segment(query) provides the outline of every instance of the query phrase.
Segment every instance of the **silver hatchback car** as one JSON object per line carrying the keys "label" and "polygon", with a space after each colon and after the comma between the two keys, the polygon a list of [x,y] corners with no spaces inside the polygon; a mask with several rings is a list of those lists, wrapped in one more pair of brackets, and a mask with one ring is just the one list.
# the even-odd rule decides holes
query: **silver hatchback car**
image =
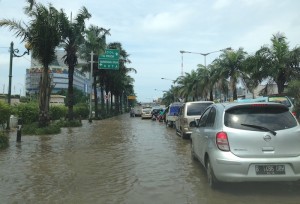
{"label": "silver hatchback car", "polygon": [[300,126],[296,119],[285,105],[274,103],[232,103],[224,104],[223,103],[210,105],[205,111],[196,127],[191,135],[191,149],[192,157],[198,159],[205,168],[207,172],[208,182],[211,187],[217,187],[219,182],[267,181],[295,181],[300,179]]}

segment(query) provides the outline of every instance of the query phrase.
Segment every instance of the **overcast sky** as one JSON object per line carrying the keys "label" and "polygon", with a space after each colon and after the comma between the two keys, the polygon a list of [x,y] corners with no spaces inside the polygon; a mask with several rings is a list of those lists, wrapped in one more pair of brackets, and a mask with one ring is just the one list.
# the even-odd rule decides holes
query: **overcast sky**
{"label": "overcast sky", "polygon": [[[133,62],[128,66],[136,69],[138,74],[130,74],[135,80],[134,86],[138,101],[147,102],[162,96],[164,90],[168,90],[173,82],[169,80],[164,80],[160,78],[175,79],[181,75],[182,66],[180,50],[203,53],[207,53],[230,47],[235,50],[241,47],[251,55],[263,45],[270,44],[270,37],[278,32],[285,33],[291,49],[300,44],[300,11],[300,1],[296,0],[165,0],[76,0],[69,1],[54,0],[37,0],[44,4],[52,3],[57,9],[63,8],[66,13],[75,16],[81,7],[85,6],[93,16],[87,21],[87,25],[93,24],[110,30],[111,36],[107,37],[107,43],[119,41],[130,55],[129,59]],[[15,48],[19,48],[21,54],[25,51],[24,44],[20,44],[20,39],[15,37],[7,28],[1,27],[0,32],[0,92],[8,93],[9,55],[8,49],[12,40],[15,44]],[[19,94],[24,89],[26,68],[30,68],[30,56],[25,56],[21,58],[13,58],[12,94]],[[11,19],[20,20],[27,23],[28,19],[24,14],[23,9],[26,4],[25,0],[0,0],[0,19]],[[197,64],[204,64],[204,56],[195,54],[183,54],[183,72],[189,73],[197,68]],[[216,52],[207,56],[205,61],[209,64],[221,54]]]}

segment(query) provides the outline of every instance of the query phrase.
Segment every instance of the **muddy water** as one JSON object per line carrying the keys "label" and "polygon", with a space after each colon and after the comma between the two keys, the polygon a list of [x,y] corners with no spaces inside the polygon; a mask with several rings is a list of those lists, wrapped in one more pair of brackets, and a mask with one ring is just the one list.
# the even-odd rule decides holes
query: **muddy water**
{"label": "muddy water", "polygon": [[190,144],[188,140],[183,140],[175,134],[174,129],[168,128],[163,124],[155,121],[145,120],[138,118],[130,118],[128,114],[105,120],[95,121],[90,124],[84,121],[83,128],[64,128],[61,134],[48,136],[22,136],[22,143],[15,143],[16,133],[11,133],[10,147],[4,150],[0,150],[0,203],[126,203],[130,204],[155,203],[241,203],[300,203],[300,183],[263,183],[229,184],[223,186],[218,190],[212,190],[208,188],[205,173],[198,162],[192,160],[190,154]]}

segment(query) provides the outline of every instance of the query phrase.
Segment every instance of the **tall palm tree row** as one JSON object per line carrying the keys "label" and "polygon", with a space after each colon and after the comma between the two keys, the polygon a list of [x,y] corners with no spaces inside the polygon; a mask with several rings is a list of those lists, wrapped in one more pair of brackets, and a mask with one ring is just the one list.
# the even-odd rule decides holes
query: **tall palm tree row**
{"label": "tall palm tree row", "polygon": [[[299,66],[300,62],[300,47],[296,47],[290,50],[285,36],[281,33],[277,33],[271,37],[271,46],[264,45],[252,55],[250,55],[241,48],[237,50],[226,50],[221,53],[219,57],[212,62],[207,68],[202,65],[198,65],[197,71],[192,70],[191,73],[187,73],[183,76],[178,77],[176,81],[179,89],[179,95],[186,100],[194,100],[199,98],[205,100],[213,100],[213,90],[215,93],[227,95],[230,88],[233,100],[237,100],[237,84],[241,83],[254,95],[254,89],[263,82],[270,83],[276,82],[279,94],[283,93],[286,85],[289,82],[300,79],[300,70]],[[167,93],[164,97],[168,97]]]}
{"label": "tall palm tree row", "polygon": [[91,17],[91,15],[84,6],[83,7],[73,21],[73,19],[68,20],[66,15],[62,10],[60,17],[61,17],[60,22],[61,22],[62,38],[63,41],[62,44],[65,51],[65,55],[63,56],[64,62],[68,67],[68,103],[67,101],[68,107],[68,120],[70,121],[74,119],[73,112],[74,99],[73,92],[73,77],[75,68],[78,63],[78,50],[81,44],[83,44],[84,38],[85,24],[85,20]]}
{"label": "tall palm tree row", "polygon": [[[28,5],[24,9],[30,20],[28,24],[23,23],[12,20],[4,19],[0,20],[0,27],[5,26],[14,31],[16,36],[21,38],[22,42],[28,42],[32,50],[32,57],[38,60],[43,67],[43,71],[41,77],[39,95],[39,126],[43,127],[48,125],[50,120],[49,113],[49,106],[51,90],[51,80],[49,76],[49,65],[56,59],[55,50],[59,45],[63,47],[65,51],[65,55],[63,56],[64,62],[69,67],[68,98],[68,119],[73,121],[73,107],[74,103],[73,90],[73,77],[75,68],[79,66],[78,61],[78,57],[84,59],[88,62],[90,58],[90,53],[93,51],[97,56],[104,53],[106,47],[105,36],[110,34],[108,30],[91,25],[87,31],[85,27],[85,21],[91,17],[91,15],[84,6],[74,19],[69,20],[63,10],[58,10],[50,4],[47,7],[33,0],[27,0]],[[95,98],[97,100],[97,81],[102,88],[107,88],[107,92],[112,91],[118,95],[122,92],[129,92],[133,93],[133,78],[131,81],[127,75],[128,71],[135,71],[134,69],[125,67],[125,63],[130,63],[129,56],[119,43],[115,43],[111,46],[121,50],[120,69],[117,73],[118,75],[118,82],[122,82],[119,86],[112,88],[110,87],[112,83],[108,81],[113,79],[106,70],[98,70],[97,63],[93,63],[94,67],[94,83],[93,83]],[[95,100],[95,106],[96,114],[98,114],[97,107],[98,102]],[[87,71],[90,66],[86,66],[82,71]],[[102,104],[104,107],[103,94],[102,90]]]}
{"label": "tall palm tree row", "polygon": [[101,110],[104,110],[104,79],[106,75],[106,71],[104,70],[99,70],[98,68],[98,64],[97,57],[105,52],[106,44],[106,35],[110,35],[109,30],[108,30],[104,28],[93,25],[91,25],[85,32],[85,40],[83,44],[81,46],[79,50],[80,56],[86,63],[83,65],[83,71],[86,72],[90,72],[90,70],[91,64],[90,66],[91,55],[92,51],[94,53],[93,60],[94,60],[93,65],[93,76],[90,77],[93,77],[94,82],[92,86],[93,87],[94,95],[95,117],[98,118],[98,103],[97,88],[97,84],[99,84],[101,91]]}

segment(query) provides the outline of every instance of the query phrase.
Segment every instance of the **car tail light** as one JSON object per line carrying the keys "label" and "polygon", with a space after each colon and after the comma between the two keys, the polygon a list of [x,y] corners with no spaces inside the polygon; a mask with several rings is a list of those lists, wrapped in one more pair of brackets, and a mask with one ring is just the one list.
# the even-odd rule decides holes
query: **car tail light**
{"label": "car tail light", "polygon": [[188,120],[189,119],[185,118],[183,120],[184,125],[188,125]]}
{"label": "car tail light", "polygon": [[216,135],[216,143],[219,149],[223,151],[230,151],[230,148],[228,138],[226,132],[218,132]]}
{"label": "car tail light", "polygon": [[292,112],[293,115],[296,116],[296,112]]}

